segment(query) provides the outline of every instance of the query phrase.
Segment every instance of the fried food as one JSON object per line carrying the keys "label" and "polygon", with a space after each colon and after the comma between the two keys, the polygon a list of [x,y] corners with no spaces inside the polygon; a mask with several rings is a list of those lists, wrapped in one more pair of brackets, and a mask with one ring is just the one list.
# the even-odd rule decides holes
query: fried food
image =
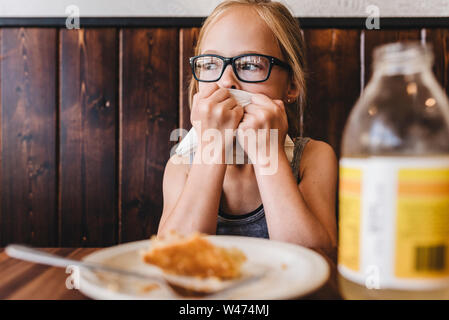
{"label": "fried food", "polygon": [[160,268],[166,273],[185,276],[191,276],[203,278],[211,277],[215,277],[221,280],[228,280],[237,278],[241,276],[241,266],[246,260],[245,254],[240,250],[236,248],[226,248],[218,247],[211,243],[203,234],[195,233],[188,237],[184,237],[174,234],[164,239],[152,238],[152,245],[149,251],[145,252],[142,259],[147,263],[152,264]]}

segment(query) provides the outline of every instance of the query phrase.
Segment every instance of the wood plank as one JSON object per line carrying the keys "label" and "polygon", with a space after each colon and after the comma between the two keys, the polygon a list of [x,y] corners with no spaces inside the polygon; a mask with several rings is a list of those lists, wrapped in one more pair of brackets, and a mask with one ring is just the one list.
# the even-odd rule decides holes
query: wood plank
{"label": "wood plank", "polygon": [[56,151],[55,141],[56,133],[55,122],[56,124],[57,34],[56,29],[36,28],[3,28],[1,32],[1,60],[0,64],[1,76],[1,153],[2,157],[1,168],[1,202],[0,245],[16,242],[26,243],[41,246],[56,245],[58,241],[56,205],[56,171],[55,167]]}
{"label": "wood plank", "polygon": [[307,103],[304,114],[304,135],[327,142],[331,145],[338,156],[340,155],[340,146],[343,129],[349,114],[360,93],[360,31],[356,30],[324,29],[305,29],[304,34],[307,46],[307,59],[308,63],[307,80]]}
{"label": "wood plank", "polygon": [[187,130],[191,130],[190,111],[189,105],[188,90],[189,84],[192,78],[192,74],[191,69],[189,62],[189,57],[194,56],[194,50],[197,40],[199,34],[200,28],[182,28],[179,33],[180,45],[180,68],[181,66],[180,75],[180,100],[179,107],[180,119],[179,128],[183,128]]}
{"label": "wood plank", "polygon": [[[3,299],[13,300],[32,299],[88,299],[77,290],[70,290],[66,288],[65,282],[69,274],[65,273],[65,269],[36,264],[10,258],[4,254],[0,254],[0,260],[5,257],[10,262],[14,262],[14,267],[10,269],[1,268],[0,273],[0,297]],[[98,250],[100,248],[89,248],[85,249],[73,248],[44,248],[43,251],[78,260],[87,255]]]}
{"label": "wood plank", "polygon": [[7,256],[2,254],[4,252],[4,248],[0,248],[0,267],[3,261],[4,262],[7,258]]}
{"label": "wood plank", "polygon": [[[28,281],[12,289],[7,296],[7,300],[19,300],[42,299],[75,300],[83,300],[88,298],[82,294],[78,289],[68,289],[66,286],[66,281],[69,275],[64,268],[60,268],[44,266],[38,266],[41,269],[39,273],[34,273],[30,270],[25,274],[17,278],[28,278]],[[98,248],[62,248],[52,253],[78,260],[89,254],[98,250]],[[25,262],[21,264],[27,264],[35,267],[36,265]],[[43,249],[46,251],[52,252],[54,249]]]}
{"label": "wood plank", "polygon": [[[3,129],[2,120],[2,114],[1,110],[2,106],[1,100],[2,102],[2,82],[3,84],[1,69],[2,71],[2,62],[4,58],[3,55],[2,47],[3,29],[0,29],[0,232],[2,232],[3,221],[2,220],[2,206],[3,208],[2,201],[2,196],[3,192],[2,183],[3,182],[2,177],[2,169],[3,165],[2,158],[3,160],[2,149],[3,151],[2,144],[2,127]],[[3,240],[1,234],[0,236],[0,256],[4,249],[1,247],[4,246]]]}
{"label": "wood plank", "polygon": [[[42,265],[35,264],[12,258],[8,257],[1,266],[0,273],[0,299],[6,299],[12,294],[19,288],[25,285],[30,282],[33,278],[37,277],[45,270],[49,268],[49,267]],[[53,248],[48,250],[48,252],[53,253],[59,253],[57,249]],[[6,253],[0,254],[6,256]]]}
{"label": "wood plank", "polygon": [[121,241],[125,242],[147,238],[151,235],[156,233],[162,211],[162,179],[165,166],[175,142],[169,141],[170,133],[179,125],[179,109],[178,105],[179,87],[179,47],[178,30],[174,28],[168,28],[154,29],[123,29],[121,51],[122,84],[120,117],[121,121],[121,160],[120,169],[122,173],[121,190]]}
{"label": "wood plank", "polygon": [[445,89],[446,94],[449,96],[449,29],[439,29],[426,29],[426,42],[433,46],[434,60],[433,70],[436,77],[439,82]]}
{"label": "wood plank", "polygon": [[365,86],[371,77],[372,73],[373,53],[375,48],[381,45],[393,42],[402,41],[412,41],[421,39],[421,29],[417,29],[385,30],[381,29],[379,30],[368,30],[364,31],[364,56],[365,62],[364,66],[365,72],[364,82]]}
{"label": "wood plank", "polygon": [[116,127],[118,60],[117,30],[111,29],[86,29],[74,30],[60,29],[60,52],[61,56],[60,73],[60,185],[60,225],[61,239],[60,246],[105,246],[117,243],[117,232],[116,185]]}

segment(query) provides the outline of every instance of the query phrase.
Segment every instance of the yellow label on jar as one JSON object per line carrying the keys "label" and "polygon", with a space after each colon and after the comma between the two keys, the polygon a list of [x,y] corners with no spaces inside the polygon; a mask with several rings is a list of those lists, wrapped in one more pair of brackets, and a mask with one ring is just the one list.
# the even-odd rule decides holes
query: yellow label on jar
{"label": "yellow label on jar", "polygon": [[399,170],[398,177],[397,211],[396,224],[395,277],[412,279],[429,278],[437,278],[449,275],[449,168],[408,168]]}
{"label": "yellow label on jar", "polygon": [[340,198],[339,253],[338,270],[345,278],[369,288],[405,290],[431,290],[449,286],[449,157],[380,157],[375,156],[367,158],[340,158]]}
{"label": "yellow label on jar", "polygon": [[354,169],[345,167],[340,167],[339,196],[339,244],[338,249],[339,263],[352,270],[357,271],[360,269],[360,219],[361,206],[361,185],[362,171],[358,169]]}

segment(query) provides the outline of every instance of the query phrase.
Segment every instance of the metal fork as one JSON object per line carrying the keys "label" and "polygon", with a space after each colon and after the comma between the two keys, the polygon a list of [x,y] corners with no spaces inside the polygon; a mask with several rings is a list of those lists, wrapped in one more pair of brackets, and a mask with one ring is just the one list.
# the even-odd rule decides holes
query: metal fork
{"label": "metal fork", "polygon": [[196,297],[206,297],[209,299],[219,298],[221,294],[261,278],[263,274],[252,275],[242,280],[237,280],[232,284],[218,291],[210,292],[196,291],[190,288],[185,288],[166,279],[162,276],[152,275],[142,273],[86,261],[82,261],[66,258],[27,246],[15,244],[6,246],[5,251],[7,255],[14,258],[36,263],[58,267],[76,266],[82,268],[95,272],[101,271],[144,280],[150,280],[162,285],[170,290],[172,294],[178,297],[183,298],[191,296]]}

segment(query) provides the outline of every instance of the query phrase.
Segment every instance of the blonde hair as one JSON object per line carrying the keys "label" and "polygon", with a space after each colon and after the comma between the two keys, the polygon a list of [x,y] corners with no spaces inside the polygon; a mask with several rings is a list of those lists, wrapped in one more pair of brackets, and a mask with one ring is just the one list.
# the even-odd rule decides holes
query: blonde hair
{"label": "blonde hair", "polygon": [[[300,92],[298,99],[289,104],[285,104],[288,121],[288,133],[292,138],[302,136],[302,118],[306,95],[305,72],[306,65],[304,53],[305,45],[303,35],[298,22],[292,15],[288,9],[280,2],[273,2],[269,0],[228,0],[219,4],[208,17],[205,21],[199,33],[194,55],[199,55],[201,52],[203,39],[207,30],[219,16],[229,9],[238,5],[245,5],[255,9],[260,18],[265,22],[277,40],[283,55],[287,63],[291,66],[290,79],[291,83],[298,87]],[[198,83],[192,76],[189,86],[189,106],[191,110],[194,95],[198,90]]]}

